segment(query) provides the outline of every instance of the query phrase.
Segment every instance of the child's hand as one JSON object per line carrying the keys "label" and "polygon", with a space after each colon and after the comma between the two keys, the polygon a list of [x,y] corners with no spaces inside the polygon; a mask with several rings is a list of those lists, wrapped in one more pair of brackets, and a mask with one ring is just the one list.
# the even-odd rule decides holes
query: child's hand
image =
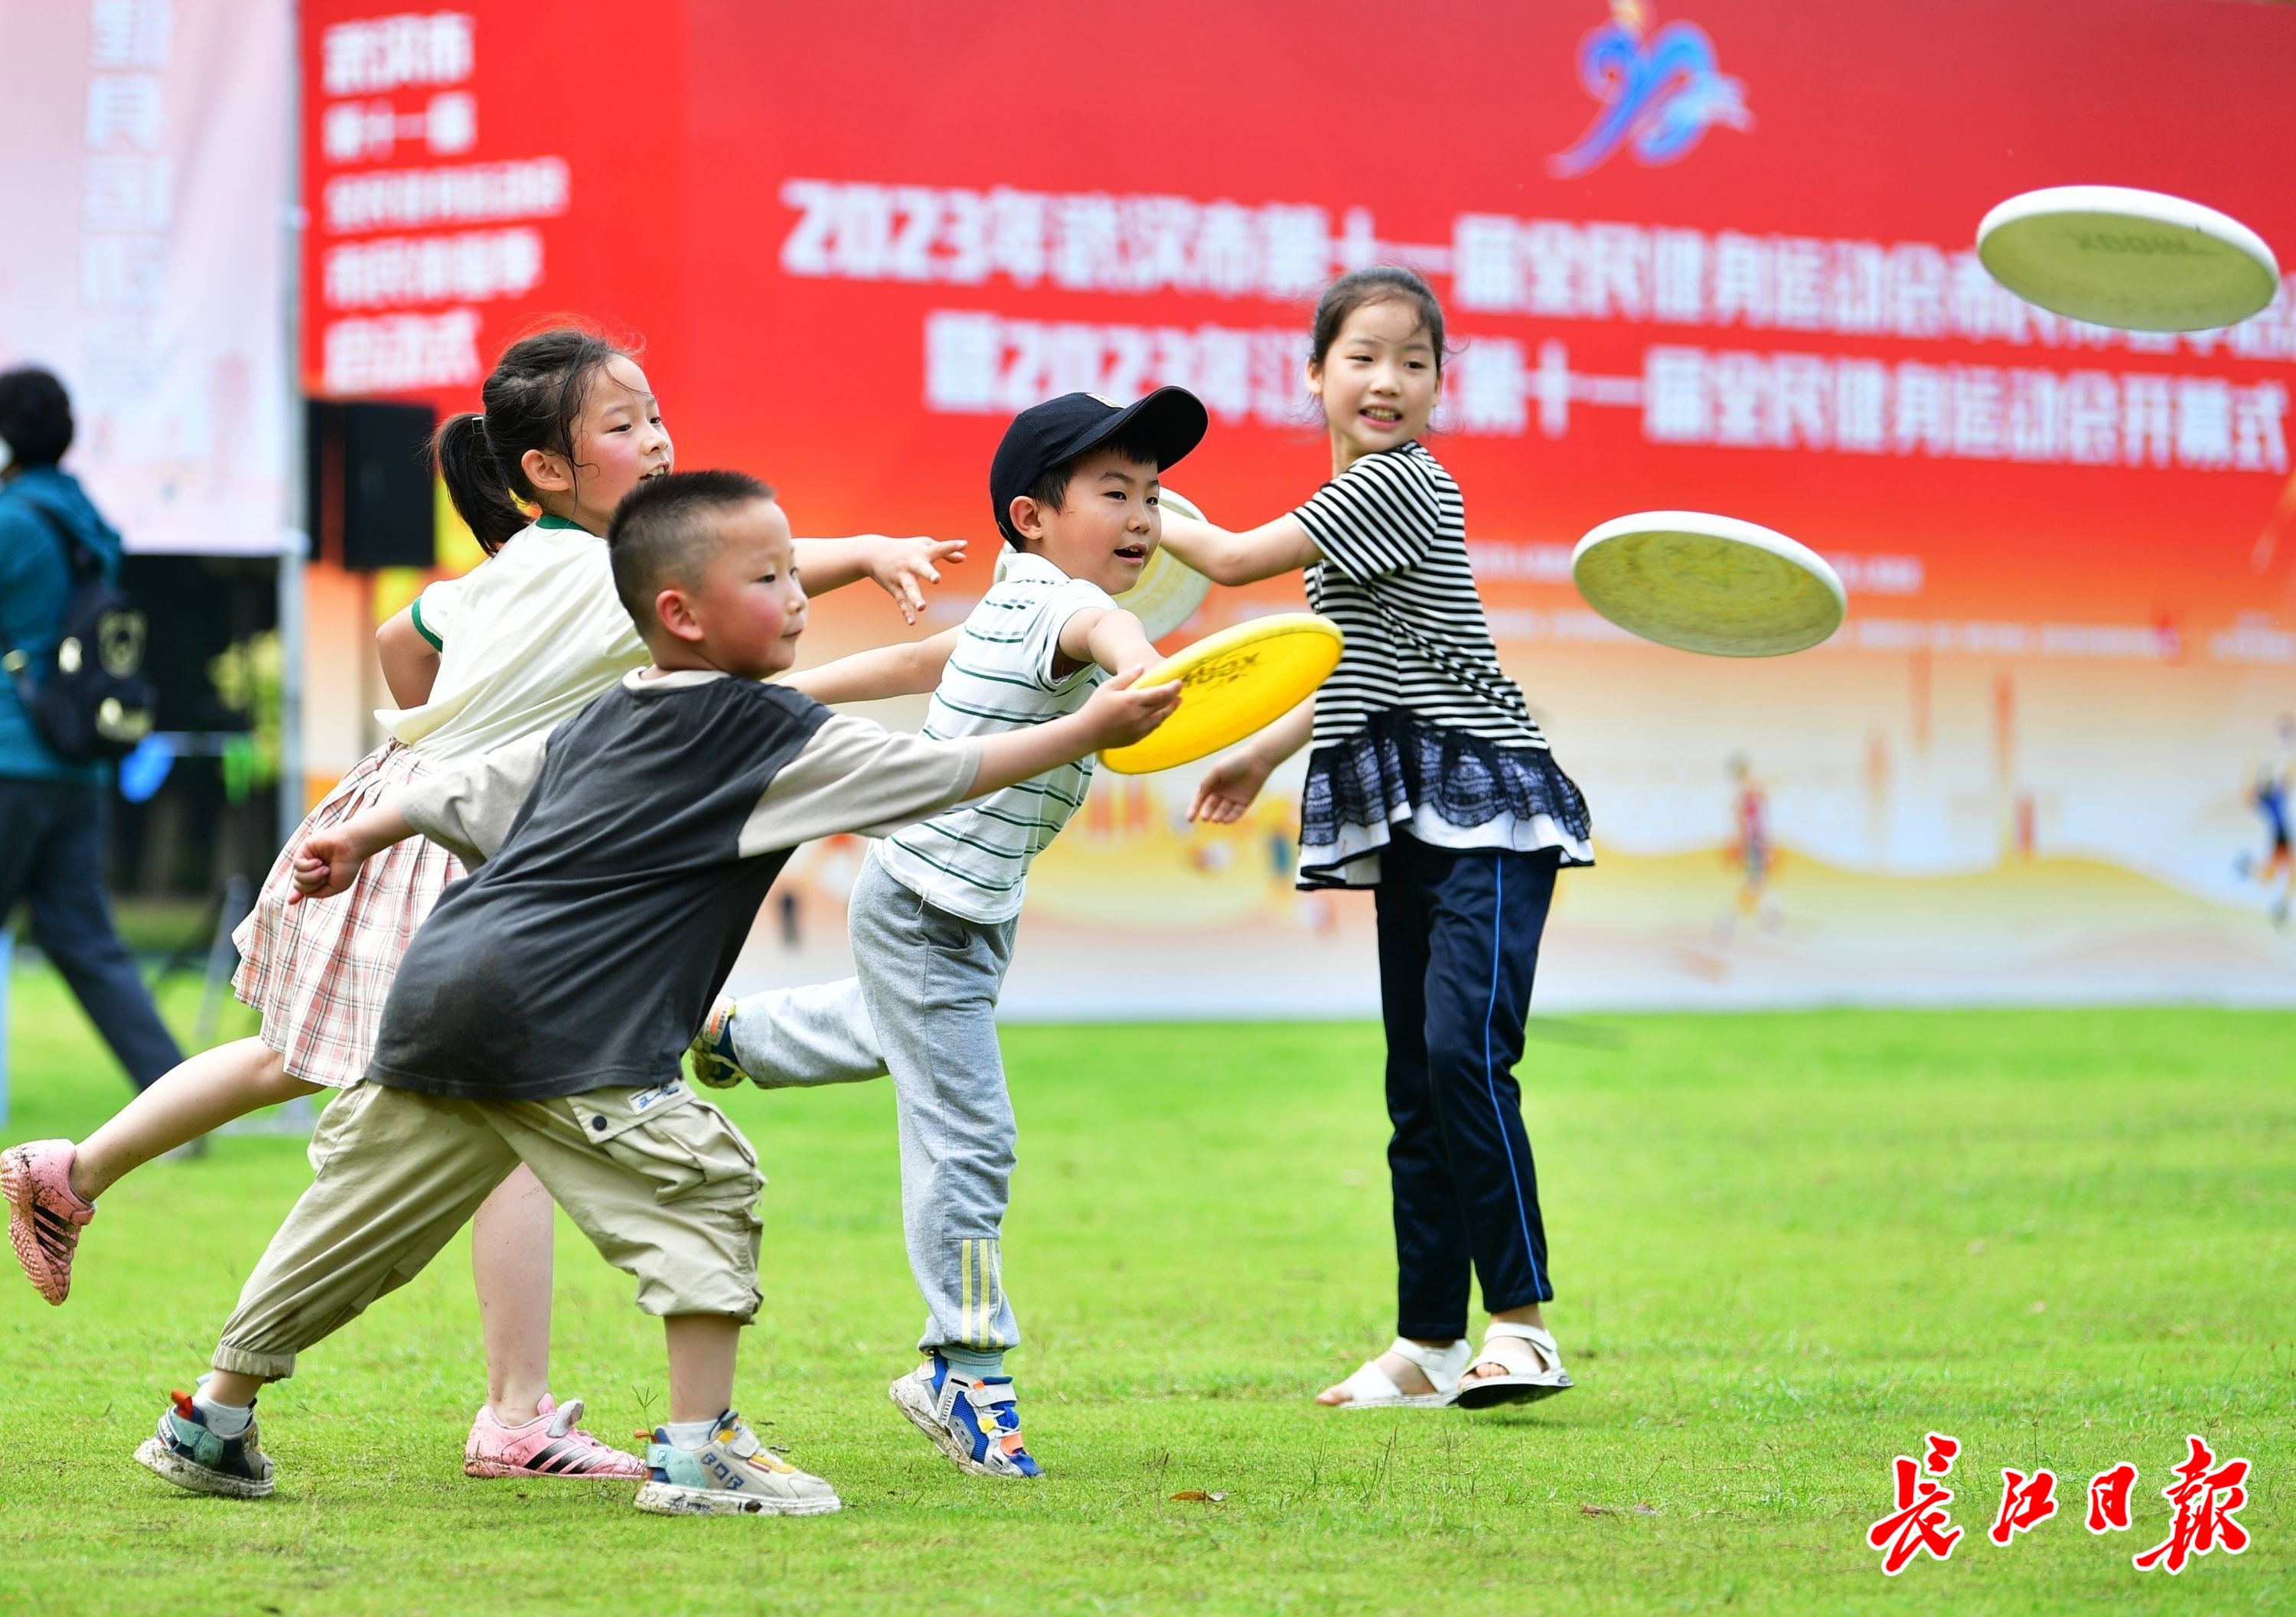
{"label": "child's hand", "polygon": [[287,901],[291,906],[308,899],[330,898],[346,891],[354,882],[366,856],[356,847],[344,827],[339,825],[316,830],[306,839],[297,856],[291,877],[296,890]]}
{"label": "child's hand", "polygon": [[867,574],[893,599],[907,623],[914,624],[924,606],[923,585],[940,582],[938,562],[964,561],[966,540],[939,540],[927,537],[898,538],[872,535],[867,542]]}
{"label": "child's hand", "polygon": [[1239,820],[1255,800],[1272,771],[1273,764],[1260,758],[1255,749],[1248,747],[1215,765],[1201,781],[1188,815],[1189,821],[1228,825]]}
{"label": "child's hand", "polygon": [[1182,685],[1177,680],[1152,687],[1136,685],[1145,666],[1132,667],[1101,685],[1078,712],[1093,735],[1095,751],[1128,745],[1145,738],[1177,710]]}

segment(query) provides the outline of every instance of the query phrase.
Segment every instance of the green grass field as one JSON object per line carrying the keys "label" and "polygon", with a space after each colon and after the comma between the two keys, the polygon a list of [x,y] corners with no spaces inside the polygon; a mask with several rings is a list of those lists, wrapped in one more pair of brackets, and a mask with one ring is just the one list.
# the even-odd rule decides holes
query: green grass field
{"label": "green grass field", "polygon": [[[1518,1411],[1326,1413],[1308,1399],[1390,1334],[1391,1284],[1375,1029],[1371,1024],[1013,1028],[1005,1040],[1023,1135],[1006,1268],[1030,1341],[1015,1364],[1045,1482],[1014,1487],[959,1476],[885,1402],[920,1321],[899,1243],[890,1097],[883,1087],[733,1100],[767,1167],[766,1309],[745,1348],[741,1407],[845,1495],[843,1514],[804,1522],[640,1517],[612,1486],[467,1482],[458,1449],[484,1383],[463,1249],[320,1348],[262,1404],[280,1494],[253,1506],[182,1495],[132,1464],[169,1385],[186,1385],[307,1169],[292,1142],[226,1139],[205,1161],[154,1165],[107,1195],[64,1310],[0,1274],[0,1607],[53,1613],[871,1612],[1968,1612],[2290,1610],[2296,1391],[2296,1015],[2194,1011],[1617,1018],[1617,1044],[1537,1042],[1525,1068],[1561,1299],[1552,1312],[1580,1388]],[[629,1305],[630,1285],[562,1228],[555,1386],[589,1399],[593,1428],[618,1439],[663,1410],[660,1330]],[[13,1139],[86,1131],[126,1090],[53,980],[20,973],[12,1002]],[[2128,1561],[2166,1532],[2162,1487],[2189,1432],[2253,1461],[2245,1555],[2202,1558],[2174,1580]],[[1890,1506],[1890,1463],[1934,1428],[1958,1436],[1955,1555],[1885,1580],[1863,1533]],[[2057,1472],[2061,1513],[2005,1550],[1987,1541],[2005,1465]],[[2123,1458],[2140,1465],[2136,1531],[2097,1539],[2082,1529],[2087,1478]]]}

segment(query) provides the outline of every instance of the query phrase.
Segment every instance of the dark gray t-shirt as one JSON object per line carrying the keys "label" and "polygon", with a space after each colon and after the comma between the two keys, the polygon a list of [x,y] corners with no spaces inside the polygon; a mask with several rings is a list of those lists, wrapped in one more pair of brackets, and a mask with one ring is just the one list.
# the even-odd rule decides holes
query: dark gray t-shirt
{"label": "dark gray t-shirt", "polygon": [[840,830],[879,835],[961,800],[978,769],[978,745],[929,742],[840,716],[790,690],[708,674],[674,674],[646,680],[634,674],[554,731],[441,771],[410,788],[399,805],[418,830],[483,864],[445,893],[404,956],[385,1007],[369,1078],[392,1087],[480,1100],[529,1100],[668,1082],[730,973],[767,891],[798,843]]}

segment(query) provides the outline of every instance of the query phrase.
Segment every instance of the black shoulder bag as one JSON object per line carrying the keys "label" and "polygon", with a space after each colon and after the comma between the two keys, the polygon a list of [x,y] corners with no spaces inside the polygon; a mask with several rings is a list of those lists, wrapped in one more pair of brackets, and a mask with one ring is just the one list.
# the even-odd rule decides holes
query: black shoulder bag
{"label": "black shoulder bag", "polygon": [[146,616],[127,594],[105,578],[100,558],[65,528],[49,511],[25,501],[57,538],[65,558],[70,587],[53,666],[44,680],[32,679],[31,659],[0,629],[0,669],[5,669],[35,726],[55,751],[74,762],[112,761],[132,751],[154,727],[156,694],[142,671],[148,627]]}

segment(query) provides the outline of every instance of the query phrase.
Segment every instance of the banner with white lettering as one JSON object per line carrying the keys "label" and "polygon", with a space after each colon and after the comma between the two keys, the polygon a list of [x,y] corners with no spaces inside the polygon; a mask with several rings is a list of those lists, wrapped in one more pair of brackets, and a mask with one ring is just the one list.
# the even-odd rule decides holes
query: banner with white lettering
{"label": "banner with white lettering", "polygon": [[[1431,446],[1461,481],[1478,584],[1504,659],[1593,805],[1598,867],[1565,875],[1539,980],[1543,1005],[2127,997],[2296,998],[2288,803],[2296,761],[2296,300],[2229,330],[2152,337],[2065,321],[2009,297],[1975,259],[1975,225],[1997,201],[2041,185],[2105,181],[2182,193],[2241,218],[2296,261],[2296,195],[2257,153],[2296,151],[2296,10],[2154,0],[1894,0],[1821,8],[1775,0],[1472,0],[1414,11],[1365,0],[1173,0],[1152,16],[1028,3],[980,20],[918,0],[849,8],[668,5],[620,44],[611,97],[583,76],[616,13],[601,0],[570,0],[547,30],[498,0],[420,14],[325,0],[308,6],[308,377],[330,391],[408,391],[462,408],[504,339],[551,310],[585,311],[640,333],[684,465],[745,465],[778,485],[800,530],[965,533],[975,552],[934,601],[936,628],[977,599],[994,554],[985,472],[1012,412],[1070,389],[1123,398],[1178,382],[1206,399],[1213,432],[1168,480],[1226,523],[1265,522],[1313,493],[1330,461],[1301,379],[1313,298],[1341,270],[1382,260],[1418,266],[1447,305],[1453,346]],[[1370,903],[1292,891],[1297,764],[1240,826],[1188,826],[1193,773],[1096,781],[1085,809],[1036,866],[1009,1005],[1028,1014],[1371,1012]],[[1850,590],[1849,620],[1827,646],[1774,662],[1702,659],[1632,641],[1589,610],[1569,582],[1570,544],[1609,517],[1677,507],[1718,511],[1785,530],[1832,558]],[[800,855],[745,973],[794,980],[837,968],[857,844],[835,841]],[[905,632],[865,587],[816,603],[808,654],[820,658]],[[1215,593],[1172,644],[1300,601],[1297,579]]]}
{"label": "banner with white lettering", "polygon": [[78,431],[68,462],[134,551],[275,553],[289,523],[286,266],[292,42],[286,0],[0,0],[0,367],[37,364],[58,373],[73,396]]}

